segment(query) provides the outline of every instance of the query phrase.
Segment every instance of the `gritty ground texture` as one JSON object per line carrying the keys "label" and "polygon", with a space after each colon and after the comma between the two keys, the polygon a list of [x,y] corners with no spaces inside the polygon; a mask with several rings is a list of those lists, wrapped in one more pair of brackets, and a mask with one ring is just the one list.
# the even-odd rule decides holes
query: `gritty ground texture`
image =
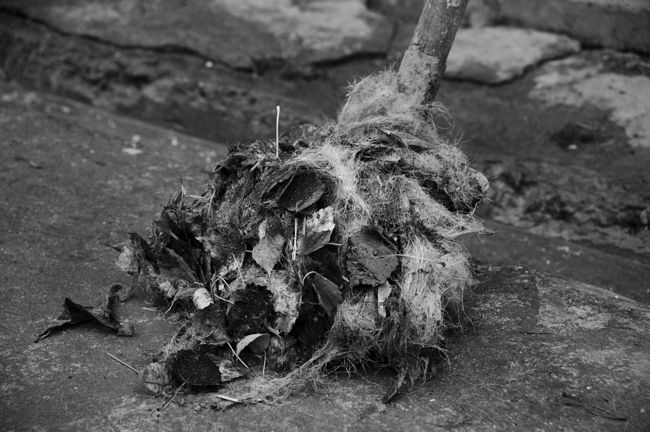
{"label": "gritty ground texture", "polygon": [[[200,2],[200,12],[184,2],[23,2],[0,0],[0,152],[2,156],[0,215],[0,341],[0,384],[5,396],[0,403],[2,430],[558,430],[647,430],[650,425],[648,309],[624,297],[650,304],[649,240],[650,178],[649,116],[648,4],[645,0],[595,1],[472,0],[467,20],[474,28],[462,31],[494,44],[494,32],[516,33],[525,28],[557,33],[538,39],[521,36],[509,56],[496,63],[480,59],[488,44],[456,51],[458,62],[481,74],[444,82],[438,97],[454,116],[441,132],[457,137],[474,166],[491,175],[492,195],[480,212],[495,235],[463,239],[473,257],[494,267],[480,267],[479,284],[467,295],[465,330],[449,337],[449,363],[442,362],[438,376],[388,407],[377,402],[390,381],[384,374],[333,378],[322,392],[274,406],[235,407],[215,412],[224,402],[207,395],[180,396],[161,413],[167,401],[147,395],[136,374],[107,356],[108,352],[141,369],[171,336],[178,324],[155,311],[139,296],[119,311],[136,326],[135,338],[119,338],[92,326],[65,332],[35,344],[31,341],[57,317],[66,295],[83,304],[96,304],[104,291],[115,282],[130,283],[112,264],[131,231],[144,232],[182,179],[189,192],[198,191],[215,162],[225,156],[225,147],[188,135],[224,142],[273,137],[276,105],[282,105],[281,127],[317,121],[336,112],[345,83],[397,61],[410,38],[423,0],[320,1],[280,2],[271,16],[265,1]],[[165,130],[116,117],[103,109],[165,126]],[[586,283],[571,282],[524,269],[555,273]],[[87,105],[47,96],[43,92],[59,94]],[[504,83],[484,85],[496,76]],[[531,16],[531,2],[542,8]]]}
{"label": "gritty ground texture", "polygon": [[562,280],[513,267],[481,267],[476,276],[480,282],[466,297],[464,330],[448,337],[448,362],[441,362],[438,376],[388,407],[377,403],[387,381],[383,374],[366,378],[332,377],[323,391],[276,405],[261,405],[214,411],[222,403],[209,395],[179,396],[161,412],[166,401],[145,394],[136,374],[107,356],[107,352],[140,369],[173,333],[176,323],[149,308],[146,299],[138,297],[120,309],[120,315],[134,323],[137,334],[132,338],[120,338],[92,326],[66,331],[34,345],[33,338],[57,316],[65,295],[90,305],[114,282],[128,283],[113,264],[118,252],[111,248],[126,239],[128,231],[144,230],[183,176],[187,189],[204,180],[202,175],[223,153],[223,148],[173,132],[118,118],[74,103],[29,92],[12,85],[0,85],[0,147],[3,155],[0,252],[6,265],[0,270],[3,301],[0,305],[2,412],[0,429],[5,430],[328,430],[508,430],[643,431],[649,426],[650,310],[645,306],[588,285]]}

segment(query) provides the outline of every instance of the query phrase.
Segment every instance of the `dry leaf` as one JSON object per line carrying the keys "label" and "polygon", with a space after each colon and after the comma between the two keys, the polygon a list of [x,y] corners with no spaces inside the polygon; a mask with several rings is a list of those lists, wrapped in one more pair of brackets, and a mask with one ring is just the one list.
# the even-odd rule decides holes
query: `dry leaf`
{"label": "dry leaf", "polygon": [[256,263],[269,273],[273,270],[273,268],[281,258],[284,244],[284,238],[279,234],[272,235],[266,235],[253,247],[252,256]]}
{"label": "dry leaf", "polygon": [[155,395],[161,395],[170,384],[170,379],[165,364],[161,363],[151,363],[146,366],[142,372],[142,380],[145,387]]}
{"label": "dry leaf", "polygon": [[37,336],[36,343],[54,333],[79,324],[90,321],[94,321],[100,324],[104,327],[114,331],[120,336],[131,336],[135,333],[132,324],[119,321],[115,315],[115,308],[117,304],[121,299],[121,292],[125,289],[121,285],[117,284],[111,287],[105,306],[97,307],[86,307],[74,302],[70,298],[65,298],[64,305],[64,309],[59,319],[62,323],[50,327]]}
{"label": "dry leaf", "polygon": [[392,273],[398,266],[399,262],[393,251],[383,241],[377,232],[370,227],[366,227],[358,233],[351,237],[349,241],[350,245],[347,260],[347,268],[350,275],[350,282],[352,286],[365,285],[376,286],[385,283]]}
{"label": "dry leaf", "polygon": [[315,251],[326,245],[330,240],[332,232],[335,226],[332,207],[326,207],[313,214],[304,221],[304,234],[297,239],[297,253],[300,255],[306,255]]}
{"label": "dry leaf", "polygon": [[252,351],[257,354],[264,352],[268,346],[270,341],[270,335],[265,333],[259,333],[255,334],[251,334],[246,336],[239,341],[236,346],[236,354],[239,355],[244,348],[248,347]]}
{"label": "dry leaf", "polygon": [[329,316],[342,300],[342,295],[338,285],[321,275],[317,273],[311,273],[310,280],[318,298],[319,302]]}

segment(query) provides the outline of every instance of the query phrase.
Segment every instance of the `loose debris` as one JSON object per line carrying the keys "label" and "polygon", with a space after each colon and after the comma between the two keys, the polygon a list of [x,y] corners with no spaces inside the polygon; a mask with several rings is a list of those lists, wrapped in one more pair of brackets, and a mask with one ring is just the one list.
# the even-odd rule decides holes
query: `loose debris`
{"label": "loose debris", "polygon": [[131,370],[137,374],[139,374],[139,371],[135,368],[117,357],[109,353],[105,353],[107,356],[116,361],[127,368]]}
{"label": "loose debris", "polygon": [[467,159],[457,147],[438,136],[432,118],[445,112],[437,103],[422,107],[415,97],[400,92],[395,73],[385,72],[363,79],[350,88],[347,102],[334,123],[298,128],[277,141],[257,141],[247,146],[234,146],[226,159],[217,164],[203,193],[189,196],[183,187],[166,204],[147,239],[133,233],[117,264],[134,277],[134,285],[152,294],[165,312],[179,313],[184,319],[177,333],[143,372],[145,386],[155,393],[170,395],[183,386],[186,391],[214,390],[239,378],[248,378],[235,399],[242,403],[281,398],[314,385],[326,370],[350,370],[370,364],[394,369],[398,377],[383,399],[388,400],[428,374],[431,356],[443,348],[446,329],[450,326],[452,313],[461,306],[463,291],[473,282],[466,254],[453,240],[461,234],[483,231],[472,212],[489,187],[484,176],[470,168]]}
{"label": "loose debris", "polygon": [[429,355],[442,347],[450,309],[461,305],[463,291],[472,281],[466,254],[453,240],[459,235],[483,230],[473,217],[473,210],[488,188],[486,178],[469,167],[467,159],[455,146],[440,139],[430,119],[443,109],[433,104],[423,108],[397,88],[395,73],[384,72],[354,84],[336,123],[302,127],[279,140],[234,147],[227,158],[217,165],[205,190],[200,196],[188,197],[183,190],[172,197],[154,223],[153,232],[147,241],[134,233],[120,260],[121,266],[134,275],[136,284],[154,294],[166,309],[185,313],[186,322],[147,371],[156,381],[148,384],[157,392],[186,383],[190,389],[214,387],[241,377],[250,377],[249,391],[237,400],[265,400],[308,387],[326,368],[351,368],[370,363],[395,368],[398,378],[386,400],[426,375]]}
{"label": "loose debris", "polygon": [[115,307],[121,301],[123,301],[128,294],[124,294],[127,290],[121,285],[117,284],[111,287],[106,300],[106,304],[100,307],[86,307],[74,302],[66,297],[64,301],[64,309],[57,321],[64,321],[49,328],[37,336],[35,342],[39,342],[57,332],[89,321],[97,323],[106,328],[116,332],[118,336],[133,336],[134,332],[134,328],[132,324],[127,322],[121,321],[115,316]]}

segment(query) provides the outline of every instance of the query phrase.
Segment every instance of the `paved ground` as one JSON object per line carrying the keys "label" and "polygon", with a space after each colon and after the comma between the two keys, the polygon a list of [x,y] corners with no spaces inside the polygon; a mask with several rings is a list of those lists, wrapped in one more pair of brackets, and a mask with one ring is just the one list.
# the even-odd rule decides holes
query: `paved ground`
{"label": "paved ground", "polygon": [[481,283],[467,295],[465,331],[449,336],[449,362],[441,364],[438,376],[390,406],[377,403],[386,383],[386,376],[333,378],[322,392],[275,405],[262,405],[215,411],[219,401],[206,395],[192,397],[181,395],[162,412],[158,411],[166,403],[145,393],[136,374],[106,356],[107,351],[140,369],[168,338],[176,326],[146,307],[146,299],[135,299],[119,311],[136,325],[136,337],[122,339],[90,326],[56,335],[34,345],[33,339],[58,313],[65,296],[90,305],[114,282],[129,283],[113,264],[118,253],[111,247],[125,240],[129,230],[145,232],[151,219],[182,178],[190,191],[201,183],[204,174],[225,148],[174,132],[123,119],[83,105],[27,91],[7,82],[0,82],[0,197],[0,291],[4,299],[0,304],[0,384],[4,395],[0,402],[0,429],[5,430],[376,430],[619,430],[642,431],[650,427],[650,340],[650,311],[646,306],[592,286],[513,267],[481,267],[477,277]]}

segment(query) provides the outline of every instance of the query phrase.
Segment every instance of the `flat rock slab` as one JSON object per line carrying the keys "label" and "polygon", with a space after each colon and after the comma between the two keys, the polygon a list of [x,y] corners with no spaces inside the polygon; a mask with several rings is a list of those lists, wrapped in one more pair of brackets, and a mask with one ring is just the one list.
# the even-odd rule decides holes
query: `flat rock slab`
{"label": "flat rock slab", "polygon": [[100,0],[85,1],[67,0],[26,2],[10,0],[1,0],[0,5],[15,10],[42,21],[64,32],[95,37],[119,45],[150,48],[177,49],[196,52],[214,61],[224,63],[235,68],[251,69],[265,63],[283,61],[306,63],[335,61],[356,54],[382,53],[387,51],[393,27],[388,20],[377,13],[369,11],[361,0],[312,0],[301,2],[286,0],[269,2],[264,0],[200,0],[191,2],[176,0],[141,1],[121,0],[108,3]]}
{"label": "flat rock slab", "polygon": [[447,61],[446,77],[454,79],[470,80],[483,83],[496,84],[511,80],[521,75],[526,70],[545,60],[557,58],[579,51],[580,47],[578,42],[565,36],[526,29],[507,27],[484,27],[480,28],[459,29]]}
{"label": "flat rock slab", "polygon": [[567,34],[586,44],[622,50],[650,53],[650,2],[645,0],[497,0],[485,0],[484,2],[496,9],[495,19],[506,20],[533,28]]}
{"label": "flat rock slab", "polygon": [[610,112],[610,119],[624,128],[629,138],[629,143],[634,147],[650,147],[650,76],[642,75],[631,75],[606,71],[603,63],[584,56],[576,56],[546,64],[536,73],[535,86],[530,93],[532,97],[542,100],[552,105],[566,105],[577,106],[592,105]]}
{"label": "flat rock slab", "polygon": [[[650,53],[650,3],[646,0],[471,0],[467,5],[466,20],[472,26],[494,25],[505,22],[524,27],[568,35],[587,45],[627,51]],[[425,0],[369,0],[370,7],[389,16],[416,23]]]}
{"label": "flat rock slab", "polygon": [[4,396],[0,402],[2,430],[188,430],[400,430],[431,431],[458,428],[471,431],[496,430],[643,430],[649,425],[650,383],[650,309],[594,287],[532,273],[520,268],[482,268],[476,277],[482,282],[466,295],[466,329],[448,338],[449,363],[442,362],[437,377],[387,407],[377,402],[389,380],[385,377],[366,379],[331,377],[323,393],[293,398],[282,404],[235,407],[216,413],[212,410],[223,402],[209,395],[180,395],[162,411],[166,401],[146,394],[137,375],[105,354],[112,354],[140,370],[169,338],[177,326],[136,298],[118,312],[135,324],[136,336],[124,339],[91,326],[66,331],[34,344],[33,339],[59,313],[64,296],[89,305],[113,282],[129,283],[113,264],[118,252],[111,248],[127,238],[129,230],[145,233],[153,216],[177,187],[179,175],[190,193],[197,191],[211,165],[225,150],[220,146],[106,114],[96,110],[0,83],[0,148],[2,152],[0,219],[1,288],[0,317],[0,379]]}

